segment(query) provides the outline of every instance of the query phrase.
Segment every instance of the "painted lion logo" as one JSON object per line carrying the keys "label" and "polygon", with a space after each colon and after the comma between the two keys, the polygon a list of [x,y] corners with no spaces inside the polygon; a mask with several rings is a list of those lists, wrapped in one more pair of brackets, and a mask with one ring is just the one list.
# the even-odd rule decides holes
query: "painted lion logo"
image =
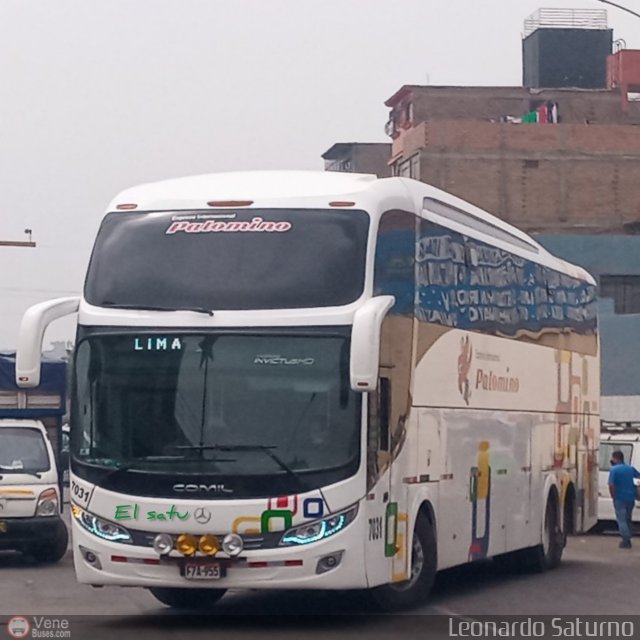
{"label": "painted lion logo", "polygon": [[471,387],[469,381],[469,376],[473,355],[473,349],[468,336],[466,336],[461,339],[461,348],[458,360],[458,389],[466,404],[469,405],[469,399],[471,395]]}

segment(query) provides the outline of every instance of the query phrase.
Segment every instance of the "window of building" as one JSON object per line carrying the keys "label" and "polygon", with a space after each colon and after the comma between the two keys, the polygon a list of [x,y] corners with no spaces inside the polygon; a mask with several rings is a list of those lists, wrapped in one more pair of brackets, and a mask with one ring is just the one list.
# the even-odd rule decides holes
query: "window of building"
{"label": "window of building", "polygon": [[420,167],[419,160],[419,154],[414,154],[413,156],[406,160],[398,164],[397,173],[398,176],[403,177],[419,180]]}
{"label": "window of building", "polygon": [[640,313],[640,275],[627,275],[623,276],[607,275],[600,275],[600,297],[613,299],[615,312],[621,314],[627,314]]}

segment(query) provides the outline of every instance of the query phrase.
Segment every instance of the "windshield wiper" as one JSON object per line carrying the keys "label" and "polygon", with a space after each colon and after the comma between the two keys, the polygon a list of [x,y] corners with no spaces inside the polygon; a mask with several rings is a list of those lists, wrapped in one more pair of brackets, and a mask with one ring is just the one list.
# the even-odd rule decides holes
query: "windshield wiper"
{"label": "windshield wiper", "polygon": [[182,456],[172,455],[156,455],[152,456],[148,456],[131,459],[118,467],[110,470],[101,480],[104,481],[115,477],[136,467],[140,463],[155,463],[178,462],[183,462],[192,460]]}
{"label": "windshield wiper", "polygon": [[129,310],[152,311],[172,312],[181,311],[189,311],[206,314],[210,316],[214,315],[213,310],[202,307],[187,307],[175,308],[158,306],[125,304],[118,304],[106,301],[99,306]]}
{"label": "windshield wiper", "polygon": [[4,473],[5,474],[22,474],[33,475],[39,479],[43,476],[40,472],[32,471],[27,469],[16,467],[0,465],[0,475]]}
{"label": "windshield wiper", "polygon": [[231,452],[236,451],[258,451],[262,452],[273,460],[283,470],[296,481],[300,489],[307,491],[307,486],[302,477],[278,456],[271,450],[279,447],[272,445],[245,445],[241,444],[221,445],[214,444],[212,445],[185,445],[175,446],[176,450],[197,450],[202,451],[206,450],[227,451]]}

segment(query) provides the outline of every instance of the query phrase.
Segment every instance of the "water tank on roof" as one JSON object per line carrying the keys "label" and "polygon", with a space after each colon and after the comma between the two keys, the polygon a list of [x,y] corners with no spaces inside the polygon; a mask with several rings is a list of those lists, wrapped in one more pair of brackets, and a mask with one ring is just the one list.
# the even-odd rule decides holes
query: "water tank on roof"
{"label": "water tank on roof", "polygon": [[604,89],[607,85],[607,56],[611,54],[613,41],[613,30],[607,27],[607,15],[605,10],[541,9],[525,20],[523,44],[523,86],[535,88],[553,88],[574,87],[588,89]]}

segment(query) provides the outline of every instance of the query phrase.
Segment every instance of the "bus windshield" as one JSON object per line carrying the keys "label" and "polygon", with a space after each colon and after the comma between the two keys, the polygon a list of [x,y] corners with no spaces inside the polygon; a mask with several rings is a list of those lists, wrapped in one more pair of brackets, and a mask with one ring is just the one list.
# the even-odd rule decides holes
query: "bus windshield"
{"label": "bus windshield", "polygon": [[[71,447],[80,475],[83,464],[107,472],[101,477],[125,480],[113,471],[123,471],[130,483],[143,472],[155,476],[166,474],[169,488],[180,475],[196,477],[198,482],[224,483],[226,497],[251,497],[309,490],[349,477],[358,470],[360,455],[360,404],[348,384],[348,338],[339,336],[305,336],[136,333],[129,335],[94,335],[81,341],[76,352]],[[168,494],[161,481],[146,485],[141,494]]]}
{"label": "bus windshield", "polygon": [[111,213],[105,217],[96,240],[85,284],[85,298],[92,305],[137,308],[233,310],[323,307],[345,305],[357,299],[363,293],[369,216],[364,211],[320,210],[247,210]]}

